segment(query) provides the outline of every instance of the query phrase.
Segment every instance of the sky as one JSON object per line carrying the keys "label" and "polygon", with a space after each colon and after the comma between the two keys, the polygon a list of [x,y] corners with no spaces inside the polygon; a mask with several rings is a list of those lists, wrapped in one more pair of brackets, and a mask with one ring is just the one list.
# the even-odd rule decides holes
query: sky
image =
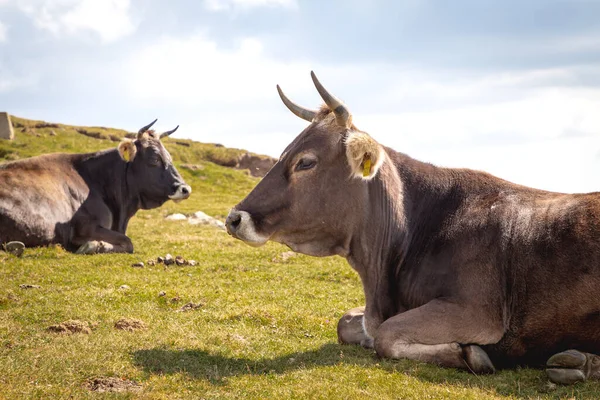
{"label": "sky", "polygon": [[313,69],[326,88],[343,100],[353,114],[355,124],[383,144],[421,160],[442,166],[480,169],[517,183],[560,192],[600,191],[600,0],[360,0],[170,0],[0,0],[0,110],[21,117],[78,125],[117,127],[133,131],[158,117],[157,129],[168,129],[180,124],[176,137],[227,145],[277,157],[308,123],[292,115],[280,101],[274,86],[279,83],[289,98],[306,107],[315,109],[322,103],[309,77]]}

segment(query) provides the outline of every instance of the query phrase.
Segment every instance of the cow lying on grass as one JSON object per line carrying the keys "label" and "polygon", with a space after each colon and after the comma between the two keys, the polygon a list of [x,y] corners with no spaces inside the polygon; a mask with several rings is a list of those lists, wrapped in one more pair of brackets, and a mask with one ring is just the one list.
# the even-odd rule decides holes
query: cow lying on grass
{"label": "cow lying on grass", "polygon": [[12,162],[0,164],[0,244],[5,244],[7,249],[18,253],[25,246],[40,246],[58,243],[69,250],[84,254],[114,252],[133,252],[133,244],[125,234],[129,220],[140,209],[152,209],[160,206],[169,199],[177,201],[190,197],[191,189],[184,181],[174,166],[170,155],[159,139],[169,135],[177,129],[159,134],[149,129],[157,120],[139,130],[136,140],[125,139],[115,149],[85,154],[50,154]]}
{"label": "cow lying on grass", "polygon": [[317,111],[305,109],[290,101],[277,87],[284,104],[295,114],[311,123],[285,150],[278,161],[253,191],[229,213],[226,223],[229,234],[257,247],[270,240],[285,244],[295,251],[314,256],[341,255],[358,273],[364,286],[366,306],[348,311],[338,323],[339,342],[373,347],[381,357],[406,358],[483,373],[517,365],[545,365],[552,381],[566,384],[600,377],[600,319],[600,193],[570,195],[544,191],[513,184],[483,172],[464,169],[438,168],[383,146],[353,124],[352,117],[345,105],[326,91],[312,73],[314,83],[326,105]]}

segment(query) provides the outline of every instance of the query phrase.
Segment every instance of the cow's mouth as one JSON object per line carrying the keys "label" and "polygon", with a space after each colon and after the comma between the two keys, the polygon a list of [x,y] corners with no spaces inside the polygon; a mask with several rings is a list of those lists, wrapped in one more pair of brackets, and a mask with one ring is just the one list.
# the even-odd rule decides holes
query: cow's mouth
{"label": "cow's mouth", "polygon": [[232,209],[226,219],[226,228],[228,233],[235,238],[241,240],[247,244],[256,247],[264,245],[269,239],[269,237],[261,234],[256,231],[256,228],[251,216],[248,212]]}
{"label": "cow's mouth", "polygon": [[192,190],[190,186],[185,184],[184,184],[177,186],[177,187],[174,193],[168,196],[169,198],[170,199],[177,203],[190,197]]}

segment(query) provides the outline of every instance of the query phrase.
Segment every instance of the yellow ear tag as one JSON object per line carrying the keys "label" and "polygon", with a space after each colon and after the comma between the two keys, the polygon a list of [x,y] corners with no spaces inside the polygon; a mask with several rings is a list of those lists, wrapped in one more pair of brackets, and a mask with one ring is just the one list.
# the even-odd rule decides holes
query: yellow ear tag
{"label": "yellow ear tag", "polygon": [[126,145],[122,152],[122,156],[125,161],[128,162],[130,161],[130,150]]}
{"label": "yellow ear tag", "polygon": [[363,162],[363,177],[367,177],[370,175],[371,169],[371,160],[369,156],[366,156]]}

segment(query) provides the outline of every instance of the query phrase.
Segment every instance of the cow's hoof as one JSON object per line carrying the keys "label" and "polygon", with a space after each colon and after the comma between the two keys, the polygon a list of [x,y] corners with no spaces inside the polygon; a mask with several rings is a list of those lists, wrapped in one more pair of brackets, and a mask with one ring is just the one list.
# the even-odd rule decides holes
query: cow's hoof
{"label": "cow's hoof", "polygon": [[19,241],[12,241],[5,244],[5,251],[19,257],[23,254],[25,247],[24,243],[23,243]]}
{"label": "cow's hoof", "polygon": [[481,347],[477,345],[468,345],[463,348],[463,355],[466,362],[469,368],[473,373],[478,374],[490,374],[495,373],[495,368],[489,357],[485,351]]}
{"label": "cow's hoof", "polygon": [[76,252],[76,254],[94,254],[98,252],[101,246],[99,241],[89,241],[80,246]]}
{"label": "cow's hoof", "polygon": [[358,307],[348,311],[342,316],[338,322],[337,329],[338,342],[341,344],[360,344],[367,336],[365,335],[362,322],[364,314],[364,307]]}
{"label": "cow's hoof", "polygon": [[360,344],[363,348],[370,349],[374,349],[374,339],[370,337],[367,337],[362,340],[361,340]]}
{"label": "cow's hoof", "polygon": [[575,350],[569,350],[553,355],[547,362],[546,372],[550,380],[556,383],[568,385],[584,381],[591,378],[596,379],[600,379],[600,357],[596,355],[585,353]]}

